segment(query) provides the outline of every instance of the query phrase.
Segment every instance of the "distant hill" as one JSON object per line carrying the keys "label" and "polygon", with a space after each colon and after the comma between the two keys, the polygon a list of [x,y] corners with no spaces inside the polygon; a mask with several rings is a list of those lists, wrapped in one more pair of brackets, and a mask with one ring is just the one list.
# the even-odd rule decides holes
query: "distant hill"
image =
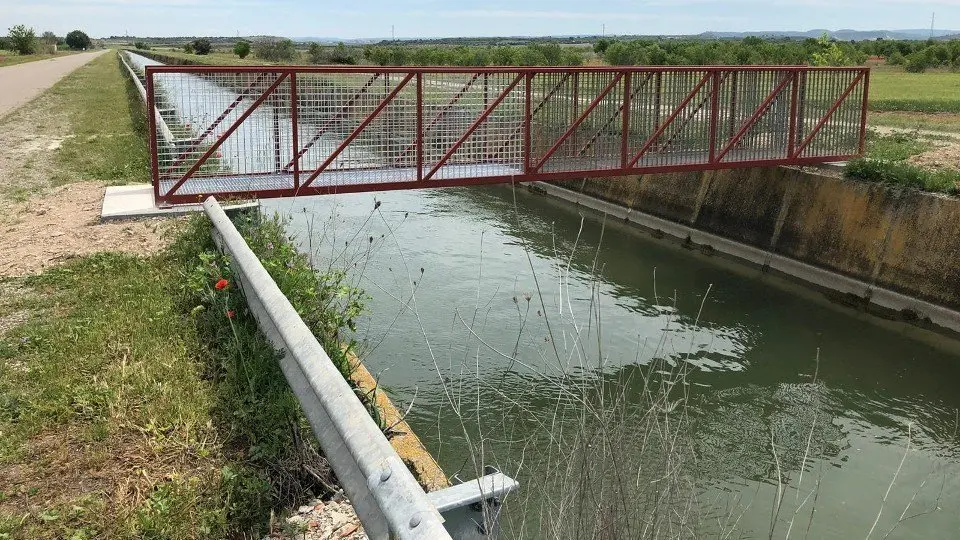
{"label": "distant hill", "polygon": [[[735,32],[709,31],[694,35],[627,35],[605,36],[611,39],[625,40],[642,38],[651,39],[667,38],[680,39],[740,39],[750,36],[756,36],[771,39],[796,39],[817,38],[826,33],[832,38],[844,41],[861,41],[882,39],[895,40],[925,40],[931,37],[930,29],[868,30],[858,30],[844,29],[837,30],[814,29],[806,31],[769,31]],[[413,44],[486,45],[515,45],[539,41],[552,41],[566,44],[591,43],[603,37],[598,35],[555,35],[551,36],[505,36],[426,38],[396,38],[397,42]],[[289,38],[298,43],[309,43],[334,44],[342,42],[348,45],[362,45],[374,43],[391,43],[387,38],[362,38],[348,39],[333,37],[306,36]],[[179,44],[194,40],[198,36],[162,37],[112,36],[104,39],[109,42],[132,42],[136,40],[142,40],[150,43]],[[239,39],[256,40],[271,36],[233,36],[231,37],[207,37],[215,44],[233,43]],[[960,39],[960,30],[933,30],[932,37],[937,40]]]}
{"label": "distant hill", "polygon": [[[692,37],[704,39],[729,39],[753,36],[777,38],[795,38],[799,39],[812,38],[817,38],[826,33],[832,38],[845,41],[853,40],[858,41],[882,39],[897,40],[924,40],[931,37],[931,29],[879,30],[859,30],[843,29],[834,31],[823,29],[815,29],[802,32],[780,31],[734,32],[705,32]],[[933,30],[932,37],[936,39],[960,34],[958,30]]]}

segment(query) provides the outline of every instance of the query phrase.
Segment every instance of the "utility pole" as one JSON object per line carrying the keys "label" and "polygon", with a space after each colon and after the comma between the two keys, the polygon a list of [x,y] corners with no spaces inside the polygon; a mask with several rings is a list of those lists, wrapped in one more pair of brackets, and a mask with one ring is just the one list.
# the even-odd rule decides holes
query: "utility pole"
{"label": "utility pole", "polygon": [[601,37],[605,37],[605,23],[602,23],[601,28],[602,26]]}
{"label": "utility pole", "polygon": [[935,12],[933,12],[931,19],[931,25],[929,39],[933,39],[933,37],[935,26]]}
{"label": "utility pole", "polygon": [[395,25],[391,25],[391,41],[395,41]]}

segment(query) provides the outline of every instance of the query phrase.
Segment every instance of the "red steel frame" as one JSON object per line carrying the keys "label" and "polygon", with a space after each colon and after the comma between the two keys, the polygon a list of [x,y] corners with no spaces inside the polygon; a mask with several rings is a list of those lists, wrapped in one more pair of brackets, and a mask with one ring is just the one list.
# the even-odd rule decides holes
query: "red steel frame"
{"label": "red steel frame", "polygon": [[[672,67],[557,67],[505,68],[313,66],[147,66],[146,75],[151,161],[155,200],[160,204],[194,203],[207,196],[259,198],[521,182],[621,176],[653,173],[786,165],[807,165],[848,159],[862,153],[865,145],[869,68],[819,68],[802,66]],[[202,154],[170,188],[161,193],[161,167],[158,157],[155,77],[170,73],[203,74],[253,74],[257,76],[199,137],[189,140],[189,149],[180,153],[173,164],[162,168],[165,175],[180,166],[256,87],[267,87]],[[277,172],[293,175],[293,188],[220,191],[198,194],[178,193],[235,130],[265,101],[277,94],[283,82],[289,84],[289,121],[292,126],[292,160],[281,168],[279,118],[274,110]],[[417,180],[325,186],[312,184],[347,146],[383,112],[406,86],[415,86],[415,137],[393,164],[413,152]],[[522,167],[517,174],[434,179],[443,166],[495,111],[514,92],[522,92],[523,122],[494,153],[483,150],[483,159],[493,160],[522,133]],[[609,129],[621,115],[618,167],[544,171],[544,167],[568,141],[577,147],[578,129],[616,87],[623,102],[577,155],[585,153],[605,129]],[[336,114],[327,118],[304,145],[299,132],[298,74],[362,74],[370,77]],[[317,168],[304,170],[301,160],[311,147],[363,97],[378,79],[388,80],[391,74],[403,75],[402,79]],[[786,148],[783,157],[725,160],[778,99],[790,100]],[[427,164],[424,157],[425,133],[436,125],[463,97],[482,76],[484,109],[437,161]],[[666,147],[705,106],[709,106],[709,156],[699,162],[646,166],[637,164],[657,147]],[[804,137],[797,137],[804,108],[799,91],[808,75],[820,72],[843,72],[854,77]],[[535,156],[532,129],[535,114],[569,82],[573,80],[574,119],[543,155]],[[804,156],[806,150],[845,103],[857,98],[859,139],[856,152],[839,152],[834,155]],[[780,75],[778,82],[746,119],[733,125],[732,114],[739,98],[736,90],[737,76],[753,72],[774,72]],[[430,75],[459,74],[472,76],[425,126],[424,107],[424,79]],[[655,78],[654,132],[644,136],[639,146],[631,145],[631,107],[637,96]],[[702,79],[662,118],[663,75],[670,73],[702,74]],[[534,97],[532,86],[534,76],[562,75],[548,93]],[[610,82],[588,94],[578,83],[589,74],[608,74]],[[510,82],[498,93],[488,96],[488,76],[505,74]],[[733,82],[729,104],[720,102],[721,89],[730,77]],[[720,128],[721,109],[730,110],[729,136]],[[257,176],[268,172],[229,176]],[[666,143],[660,139],[672,133]]]}

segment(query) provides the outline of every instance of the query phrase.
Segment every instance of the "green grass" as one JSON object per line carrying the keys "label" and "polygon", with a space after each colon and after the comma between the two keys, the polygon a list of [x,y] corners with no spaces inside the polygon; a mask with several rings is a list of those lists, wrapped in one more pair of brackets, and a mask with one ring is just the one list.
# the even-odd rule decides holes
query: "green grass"
{"label": "green grass", "polygon": [[[177,491],[182,499],[216,499],[220,504],[201,504],[168,525],[169,537],[184,538],[225,527],[227,514],[219,493],[225,456],[212,421],[213,392],[200,361],[201,342],[191,320],[178,312],[171,289],[172,276],[169,258],[144,259],[128,256],[105,254],[89,257],[26,281],[26,286],[35,291],[29,307],[33,315],[25,325],[9,332],[0,343],[0,430],[4,434],[0,448],[0,475],[10,477],[10,471],[21,471],[11,488],[19,492],[0,508],[0,533],[16,538],[63,537],[135,537],[150,530],[139,523],[139,513],[151,513],[150,504],[160,489]],[[113,492],[126,479],[150,495],[143,508]],[[90,493],[70,483],[85,481],[97,470],[108,471],[109,482]],[[53,464],[60,478],[46,478],[45,469]],[[133,470],[122,469],[126,460],[140,464]],[[138,481],[138,473],[154,479],[153,483]],[[56,436],[57,444],[38,442]]]}
{"label": "green grass", "polygon": [[[235,285],[218,291],[213,284],[222,277],[233,282],[228,261],[213,250],[209,222],[199,217],[184,225],[168,251],[148,258],[106,253],[81,258],[36,277],[0,281],[0,540],[38,538],[192,538],[263,537],[271,511],[297,505],[305,497],[324,493],[333,478],[323,476],[326,466],[278,366],[276,353],[259,332]],[[133,98],[113,55],[103,55],[0,123],[0,130],[15,127],[25,133],[71,135],[56,152],[36,151],[48,159],[39,165],[56,183],[88,179],[122,183],[148,180],[142,110]],[[342,273],[317,274],[287,239],[281,223],[246,217],[238,225],[262,260],[344,373],[351,369],[340,342],[361,307],[363,293],[344,286]]]}
{"label": "green grass", "polygon": [[870,108],[874,111],[904,111],[928,113],[960,113],[960,73],[944,72],[920,73],[909,73],[901,71],[883,70],[876,70],[871,74],[870,97]]}
{"label": "green grass", "polygon": [[879,183],[893,187],[905,188],[938,193],[957,195],[960,188],[960,172],[954,169],[930,170],[900,161],[885,161],[867,158],[862,158],[849,162],[845,168],[844,175],[849,178]]}
{"label": "green grass", "polygon": [[[215,251],[206,217],[192,219],[167,252],[150,258],[112,254],[94,255],[18,283],[32,292],[0,310],[0,316],[28,308],[30,320],[0,337],[0,480],[0,538],[74,537],[79,538],[221,538],[241,535],[264,536],[271,509],[280,510],[326,492],[333,478],[317,478],[310,472],[327,470],[301,411],[279,368],[277,353],[260,333],[230,272],[229,260]],[[318,274],[286,238],[281,221],[240,217],[238,227],[344,374],[352,369],[340,340],[361,308],[362,292],[343,286],[343,273]],[[215,285],[221,278],[231,283],[220,290]]]}
{"label": "green grass", "polygon": [[897,133],[889,135],[878,135],[872,131],[868,131],[867,140],[866,156],[873,159],[888,161],[903,161],[912,156],[920,154],[933,148],[933,144],[927,140],[921,139],[916,133]]}
{"label": "green grass", "polygon": [[905,111],[894,111],[884,112],[870,111],[869,124],[873,126],[881,126],[911,130],[924,130],[954,133],[960,133],[960,114],[942,114],[920,113]]}
{"label": "green grass", "polygon": [[54,54],[41,54],[21,55],[13,51],[0,49],[0,67],[4,67],[14,65],[25,63],[56,58],[73,54],[77,54],[78,51],[61,51]]}
{"label": "green grass", "polygon": [[[143,107],[133,86],[122,74],[115,54],[108,52],[70,74],[33,101],[0,119],[0,131],[18,132],[52,141],[60,140],[60,148],[44,157],[44,182],[53,186],[79,181],[99,181],[114,185],[150,182],[148,153],[146,144],[147,130]],[[30,167],[29,160],[8,162],[7,167],[25,169]],[[14,190],[17,186],[0,186],[0,194]],[[24,171],[23,177],[30,176],[29,171]]]}
{"label": "green grass", "polygon": [[60,169],[51,180],[55,184],[84,180],[97,180],[110,184],[149,183],[149,154],[144,143],[148,130],[139,95],[121,71],[115,54],[107,53],[67,77],[41,98],[39,105],[59,108],[69,116],[72,138],[65,139],[59,152]]}
{"label": "green grass", "polygon": [[[204,65],[277,65],[278,63],[264,61],[253,56],[252,54],[243,59],[241,59],[230,51],[220,50],[214,50],[209,54],[205,55],[189,54],[178,49],[176,50],[168,48],[155,48],[145,52],[170,59],[175,59],[189,62],[193,64]],[[134,53],[144,53],[144,51],[140,51],[133,49],[129,49]],[[166,63],[172,63],[167,60]]]}

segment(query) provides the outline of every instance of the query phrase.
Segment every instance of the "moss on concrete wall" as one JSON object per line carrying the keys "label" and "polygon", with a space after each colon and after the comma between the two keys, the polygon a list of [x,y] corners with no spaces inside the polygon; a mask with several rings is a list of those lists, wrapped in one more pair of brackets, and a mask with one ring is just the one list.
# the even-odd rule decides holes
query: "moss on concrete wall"
{"label": "moss on concrete wall", "polygon": [[564,187],[658,217],[686,225],[849,276],[871,284],[955,309],[960,308],[960,267],[955,263],[960,257],[960,199],[920,192],[896,190],[885,186],[837,178],[790,168],[755,168],[557,182]]}

